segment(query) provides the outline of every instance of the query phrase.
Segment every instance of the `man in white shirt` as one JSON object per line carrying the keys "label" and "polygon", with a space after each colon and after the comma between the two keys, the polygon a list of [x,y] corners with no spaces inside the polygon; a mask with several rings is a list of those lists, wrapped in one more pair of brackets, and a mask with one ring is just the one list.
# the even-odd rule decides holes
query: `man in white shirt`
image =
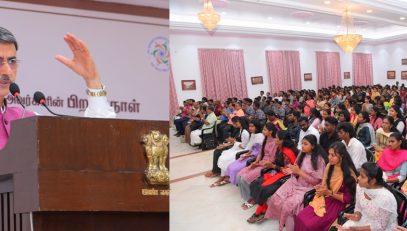
{"label": "man in white shirt", "polygon": [[297,149],[300,150],[302,149],[302,139],[307,135],[312,134],[316,136],[318,142],[319,144],[319,140],[320,136],[319,131],[312,126],[310,126],[308,118],[304,116],[301,116],[298,122],[301,129],[299,136],[299,141],[297,145]]}
{"label": "man in white shirt", "polygon": [[355,138],[356,134],[352,124],[347,122],[345,123],[340,123],[338,127],[338,135],[339,137],[345,145],[347,149],[348,153],[349,153],[356,168],[358,170],[360,169],[363,163],[367,162],[366,151],[364,146],[360,141]]}
{"label": "man in white shirt", "polygon": [[217,120],[217,118],[214,112],[214,107],[212,106],[208,106],[207,109],[207,117],[203,120],[204,123],[201,129],[198,129],[191,132],[191,143],[189,143],[193,146],[200,144],[201,144],[202,140],[200,136],[202,132],[203,129],[207,129],[207,130],[204,131],[204,134],[207,134],[213,132],[210,128],[214,126]]}

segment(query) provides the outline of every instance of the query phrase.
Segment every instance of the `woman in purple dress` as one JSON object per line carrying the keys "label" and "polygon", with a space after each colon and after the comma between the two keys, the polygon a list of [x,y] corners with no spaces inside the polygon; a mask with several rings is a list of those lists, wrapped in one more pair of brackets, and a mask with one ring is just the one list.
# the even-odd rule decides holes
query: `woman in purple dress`
{"label": "woman in purple dress", "polygon": [[279,220],[279,230],[282,231],[285,225],[286,231],[290,231],[294,230],[294,218],[302,208],[304,195],[305,193],[321,182],[326,164],[328,162],[326,154],[322,147],[318,145],[316,136],[311,134],[305,136],[302,141],[302,149],[301,153],[298,157],[295,165],[288,165],[289,168],[283,170],[286,174],[291,174],[291,178],[278,189],[270,198],[268,204],[268,208],[265,215],[266,220],[276,218]]}
{"label": "woman in purple dress", "polygon": [[225,179],[226,181],[230,181],[232,184],[236,184],[236,177],[238,172],[245,167],[246,167],[246,162],[251,159],[255,159],[260,152],[262,147],[262,144],[264,140],[264,136],[262,133],[262,129],[259,123],[255,120],[249,123],[249,127],[250,137],[247,147],[249,151],[248,152],[243,154],[236,160],[229,164],[225,173]]}
{"label": "woman in purple dress", "polygon": [[324,176],[322,184],[315,187],[316,193],[313,201],[296,216],[295,223],[295,231],[315,231],[313,230],[327,231],[336,219],[340,211],[344,209],[347,204],[351,203],[355,195],[356,185],[356,169],[345,145],[341,142],[335,142],[330,147],[328,156],[329,162],[325,169]]}
{"label": "woman in purple dress", "polygon": [[249,166],[244,168],[238,173],[237,178],[237,183],[239,187],[240,191],[242,197],[246,202],[242,204],[242,208],[245,210],[253,206],[254,206],[254,201],[250,195],[250,183],[259,177],[263,168],[270,168],[275,160],[275,155],[278,147],[275,141],[277,130],[276,126],[272,123],[267,123],[263,130],[263,135],[265,135],[261,152],[257,157],[255,161]]}

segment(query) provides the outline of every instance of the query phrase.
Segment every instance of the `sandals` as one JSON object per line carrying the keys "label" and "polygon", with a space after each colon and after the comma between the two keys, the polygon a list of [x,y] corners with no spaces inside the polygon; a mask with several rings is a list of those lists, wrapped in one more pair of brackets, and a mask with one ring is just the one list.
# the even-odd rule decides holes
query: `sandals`
{"label": "sandals", "polygon": [[265,214],[264,213],[258,214],[254,213],[248,220],[247,218],[247,222],[251,224],[263,221],[264,219]]}
{"label": "sandals", "polygon": [[217,181],[210,185],[211,189],[213,187],[222,186],[230,183],[230,181],[228,180],[223,180],[221,181]]}
{"label": "sandals", "polygon": [[242,204],[241,207],[243,210],[247,210],[254,206],[256,204],[252,204],[250,203],[246,202]]}
{"label": "sandals", "polygon": [[209,178],[213,178],[218,176],[221,174],[217,173],[213,173],[212,171],[210,171],[206,173],[205,172],[204,176]]}

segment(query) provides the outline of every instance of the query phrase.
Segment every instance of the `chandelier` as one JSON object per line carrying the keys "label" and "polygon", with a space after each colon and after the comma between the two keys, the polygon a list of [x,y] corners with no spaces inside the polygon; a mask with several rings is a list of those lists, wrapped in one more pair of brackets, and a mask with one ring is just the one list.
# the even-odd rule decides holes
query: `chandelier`
{"label": "chandelier", "polygon": [[202,11],[198,13],[199,20],[201,21],[204,26],[205,27],[210,31],[212,31],[217,25],[220,20],[220,16],[214,9],[211,0],[204,0],[204,7]]}
{"label": "chandelier", "polygon": [[334,37],[334,41],[338,44],[341,49],[347,53],[352,51],[355,47],[356,48],[362,39],[362,35],[358,34],[355,33],[354,29],[353,20],[350,12],[347,7],[344,13],[341,23],[341,28],[338,34]]}

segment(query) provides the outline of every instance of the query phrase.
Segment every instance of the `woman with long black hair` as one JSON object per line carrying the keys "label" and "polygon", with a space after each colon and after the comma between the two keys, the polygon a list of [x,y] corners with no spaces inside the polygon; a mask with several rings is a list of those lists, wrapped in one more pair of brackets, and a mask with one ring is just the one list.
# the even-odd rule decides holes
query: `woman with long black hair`
{"label": "woman with long black hair", "polygon": [[266,202],[269,197],[273,195],[276,190],[287,180],[285,176],[289,176],[282,171],[287,168],[288,168],[288,164],[294,164],[298,153],[298,151],[295,144],[287,131],[279,131],[277,134],[277,138],[275,142],[278,146],[276,154],[275,163],[270,164],[271,170],[269,172],[258,178],[250,184],[250,194],[251,196],[258,206],[254,214],[247,220],[249,223],[253,223],[258,222],[264,219],[264,215],[268,207]]}
{"label": "woman with long black hair", "polygon": [[287,174],[291,174],[291,178],[278,189],[270,198],[268,202],[268,207],[264,218],[270,219],[277,218],[279,221],[279,230],[282,231],[284,226],[285,226],[286,231],[290,231],[294,230],[294,217],[302,210],[304,194],[315,186],[321,183],[325,167],[328,161],[324,149],[317,143],[317,139],[315,135],[310,134],[305,136],[302,141],[302,150],[298,157],[295,165],[288,165],[288,169],[284,169],[283,172]]}
{"label": "woman with long black hair", "polygon": [[393,117],[394,121],[394,126],[401,134],[405,135],[405,123],[404,118],[401,111],[399,107],[395,105],[392,105],[389,110],[389,116]]}
{"label": "woman with long black hair", "polygon": [[356,187],[356,177],[357,172],[352,160],[345,146],[342,142],[335,142],[330,146],[328,158],[329,162],[326,167],[322,184],[315,187],[316,191],[313,201],[296,216],[295,223],[295,231],[310,231],[319,230],[323,231],[328,230],[337,217],[339,212],[345,208],[345,206],[351,202],[355,195]]}
{"label": "woman with long black hair", "polygon": [[275,162],[275,158],[277,147],[275,142],[275,138],[277,133],[277,128],[273,123],[269,122],[264,126],[263,130],[263,134],[265,137],[262,147],[261,152],[257,157],[256,160],[247,167],[244,168],[238,173],[236,182],[238,185],[240,190],[241,196],[246,202],[242,204],[242,209],[246,210],[254,205],[254,201],[250,197],[250,183],[257,179],[261,174],[261,169],[271,167],[272,163]]}
{"label": "woman with long black hair", "polygon": [[402,135],[398,132],[393,132],[390,136],[388,140],[388,147],[384,149],[382,154],[377,163],[380,168],[384,171],[384,178],[387,183],[402,183],[406,179],[407,173],[407,142]]}

